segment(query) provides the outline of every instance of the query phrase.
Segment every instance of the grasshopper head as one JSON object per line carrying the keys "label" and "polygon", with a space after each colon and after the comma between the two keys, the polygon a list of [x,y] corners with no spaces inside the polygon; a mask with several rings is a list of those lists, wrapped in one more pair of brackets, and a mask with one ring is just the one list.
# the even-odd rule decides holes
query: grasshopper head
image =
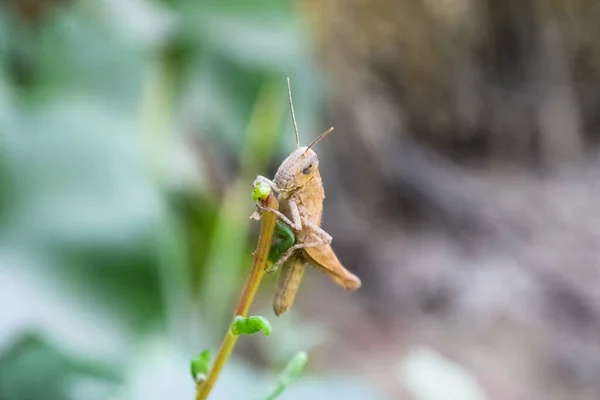
{"label": "grasshopper head", "polygon": [[308,147],[304,146],[298,148],[285,159],[277,171],[274,178],[274,182],[281,192],[290,192],[302,187],[313,178],[318,169],[319,160],[316,153]]}

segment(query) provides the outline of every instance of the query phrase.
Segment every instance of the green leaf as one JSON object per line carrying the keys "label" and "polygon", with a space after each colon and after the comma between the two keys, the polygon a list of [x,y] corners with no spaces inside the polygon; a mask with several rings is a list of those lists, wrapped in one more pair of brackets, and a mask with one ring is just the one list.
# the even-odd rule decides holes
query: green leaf
{"label": "green leaf", "polygon": [[[0,397],[4,400],[33,399],[39,398],[56,399],[80,398],[71,391],[75,386],[93,382],[98,385],[89,384],[85,399],[96,399],[107,398],[111,392],[118,390],[119,380],[118,374],[113,371],[110,365],[90,359],[82,359],[66,353],[58,347],[54,346],[49,338],[30,331],[25,332],[14,341],[10,341],[9,346],[0,353]],[[72,386],[66,385],[67,380]]]}
{"label": "green leaf", "polygon": [[273,392],[266,400],[274,400],[282,394],[286,388],[298,379],[304,368],[306,364],[307,360],[307,354],[305,351],[301,351],[296,353],[279,375],[278,380],[278,384],[276,388]]}
{"label": "green leaf", "polygon": [[191,370],[192,376],[195,381],[204,380],[209,370],[210,365],[211,361],[211,355],[210,350],[205,350],[201,353],[191,361]]}
{"label": "green leaf", "polygon": [[296,353],[279,375],[279,383],[284,386],[288,386],[289,385],[298,379],[305,366],[307,362],[307,354],[305,351],[301,351]]}
{"label": "green leaf", "polygon": [[265,183],[261,182],[259,183],[255,183],[254,188],[252,193],[252,197],[253,201],[264,200],[267,198],[271,191],[271,189],[269,185]]}
{"label": "green leaf", "polygon": [[235,335],[250,335],[258,332],[262,330],[267,337],[270,334],[272,329],[271,325],[267,319],[261,316],[254,316],[246,317],[236,316],[231,326],[231,332]]}

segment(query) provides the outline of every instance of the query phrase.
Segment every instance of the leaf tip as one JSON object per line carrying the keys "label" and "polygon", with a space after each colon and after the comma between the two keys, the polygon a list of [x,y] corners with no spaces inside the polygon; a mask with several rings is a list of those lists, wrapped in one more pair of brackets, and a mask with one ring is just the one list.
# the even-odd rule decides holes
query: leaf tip
{"label": "leaf tip", "polygon": [[190,364],[191,372],[193,378],[196,382],[200,382],[206,379],[206,376],[208,372],[211,360],[211,355],[210,350],[205,350],[199,354],[199,355],[192,359]]}

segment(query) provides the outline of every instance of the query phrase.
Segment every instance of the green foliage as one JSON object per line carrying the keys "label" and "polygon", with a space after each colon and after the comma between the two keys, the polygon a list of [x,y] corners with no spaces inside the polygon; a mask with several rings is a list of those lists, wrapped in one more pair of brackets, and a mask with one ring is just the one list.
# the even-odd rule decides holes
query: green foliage
{"label": "green foliage", "polygon": [[280,396],[285,390],[288,387],[299,378],[307,362],[308,357],[306,352],[302,351],[296,353],[279,375],[278,380],[278,384],[276,388],[273,392],[266,400],[274,400]]}
{"label": "green foliage", "polygon": [[251,335],[261,331],[263,331],[266,336],[270,335],[272,328],[270,322],[265,318],[261,316],[254,316],[246,317],[236,316],[231,326],[231,332],[235,335]]}
{"label": "green foliage", "polygon": [[[216,343],[229,323],[230,305],[237,294],[251,259],[248,186],[257,173],[264,173],[294,146],[293,128],[287,115],[286,75],[297,83],[294,98],[297,116],[302,132],[318,132],[317,119],[321,107],[318,74],[308,53],[300,21],[288,1],[217,1],[76,0],[64,2],[48,2],[45,15],[35,21],[24,21],[7,2],[0,4],[0,299],[3,306],[0,322],[0,398],[8,400],[39,399],[103,399],[194,398],[187,371],[189,356],[199,344]],[[267,383],[264,371],[233,358],[210,400],[242,398],[250,391],[258,396]],[[331,398],[349,386],[323,381],[294,386],[318,397]]]}
{"label": "green foliage", "polygon": [[[65,398],[64,387],[61,381],[66,374],[73,376],[100,381],[108,388],[115,387],[118,382],[116,373],[97,363],[90,363],[76,357],[66,355],[53,345],[42,339],[39,335],[25,334],[12,344],[10,350],[0,356],[0,398],[8,400],[15,400],[39,398],[58,399]],[[93,390],[88,393],[93,396]]]}
{"label": "green foliage", "polygon": [[296,353],[292,359],[288,363],[279,376],[279,383],[284,386],[288,386],[292,383],[298,379],[306,364],[308,359],[307,352],[301,351]]}
{"label": "green foliage", "polygon": [[205,350],[197,356],[191,360],[191,372],[193,379],[197,382],[205,379],[210,367],[211,359],[211,354],[210,350]]}

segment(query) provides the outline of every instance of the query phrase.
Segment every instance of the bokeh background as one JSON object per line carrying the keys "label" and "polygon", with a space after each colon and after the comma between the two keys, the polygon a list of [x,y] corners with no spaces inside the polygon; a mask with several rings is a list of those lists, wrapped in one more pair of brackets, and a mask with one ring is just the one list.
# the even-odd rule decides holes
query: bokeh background
{"label": "bokeh background", "polygon": [[270,176],[295,145],[286,92],[286,76],[291,77],[301,141],[307,143],[332,124],[337,130],[317,146],[326,193],[323,223],[342,262],[364,280],[361,290],[348,294],[315,270],[306,274],[292,311],[277,319],[271,310],[275,276],[266,278],[252,310],[273,322],[273,335],[242,338],[210,399],[265,399],[280,369],[297,350],[308,350],[310,361],[303,377],[281,399],[533,400],[600,399],[600,182],[598,151],[600,117],[600,4],[593,0],[129,0],[7,0],[0,2],[0,399],[193,399],[194,387],[188,360],[205,348],[217,349],[250,266],[259,224],[250,221],[252,181],[257,174]]}

